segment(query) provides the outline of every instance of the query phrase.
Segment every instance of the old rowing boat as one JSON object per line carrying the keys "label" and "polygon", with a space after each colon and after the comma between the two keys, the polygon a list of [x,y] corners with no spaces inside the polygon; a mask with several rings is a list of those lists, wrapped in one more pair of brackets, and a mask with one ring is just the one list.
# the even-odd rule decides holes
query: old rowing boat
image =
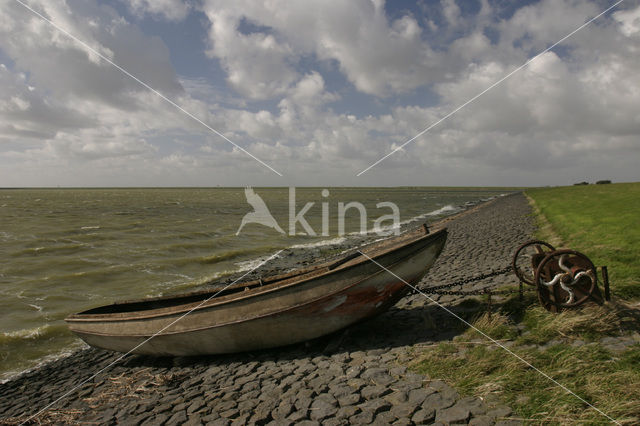
{"label": "old rowing boat", "polygon": [[[335,331],[384,311],[395,303],[411,289],[403,281],[415,284],[425,275],[443,249],[447,235],[446,228],[430,233],[425,225],[419,229],[361,249],[365,256],[356,251],[337,260],[276,276],[234,284],[216,296],[216,289],[174,296],[142,299],[99,307],[69,316],[65,319],[70,329],[90,345],[115,351],[155,355],[189,355],[230,353],[282,346],[315,338]],[[393,274],[383,269],[381,265],[390,270]]]}

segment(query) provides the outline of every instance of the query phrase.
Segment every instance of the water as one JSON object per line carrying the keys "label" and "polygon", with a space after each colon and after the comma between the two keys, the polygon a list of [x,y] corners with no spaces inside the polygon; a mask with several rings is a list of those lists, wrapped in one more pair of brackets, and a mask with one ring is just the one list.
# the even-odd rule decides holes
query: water
{"label": "water", "polygon": [[[250,223],[236,236],[242,217],[251,210],[241,188],[164,189],[28,189],[0,190],[0,313],[0,379],[6,379],[19,372],[74,350],[83,344],[68,332],[63,320],[69,314],[119,300],[187,291],[217,278],[254,267],[256,259],[287,247],[343,242],[350,236],[338,237],[337,202],[357,201],[365,205],[368,215],[366,229],[372,229],[377,217],[391,213],[390,208],[376,208],[377,203],[388,201],[398,204],[403,222],[418,219],[431,221],[462,210],[465,204],[505,193],[503,189],[373,188],[330,188],[330,196],[322,197],[320,188],[298,188],[296,192],[297,212],[308,202],[314,202],[305,217],[315,232],[322,231],[322,203],[327,203],[330,235],[311,237],[298,225],[295,236],[284,235],[260,225]],[[289,190],[281,188],[256,188],[281,227],[288,232]],[[345,228],[348,233],[360,233],[360,221],[356,210],[350,210],[346,217]]]}

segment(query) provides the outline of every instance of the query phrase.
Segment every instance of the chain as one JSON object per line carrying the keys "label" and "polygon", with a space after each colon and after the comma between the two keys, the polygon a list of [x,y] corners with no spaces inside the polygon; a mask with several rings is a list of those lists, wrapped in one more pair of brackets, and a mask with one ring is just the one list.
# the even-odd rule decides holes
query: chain
{"label": "chain", "polygon": [[450,295],[467,294],[480,295],[486,293],[485,289],[479,290],[473,290],[464,292],[456,291],[447,291],[442,289],[455,287],[473,282],[485,280],[486,279],[504,274],[512,270],[512,266],[508,266],[499,270],[495,270],[473,277],[465,278],[452,283],[431,287],[421,290],[425,293],[430,294],[441,294]]}
{"label": "chain", "polygon": [[462,296],[475,295],[482,295],[486,294],[499,295],[516,294],[516,293],[533,291],[537,290],[533,287],[528,287],[521,290],[520,289],[512,290],[493,290],[487,287],[481,289],[464,291],[458,290],[445,290],[445,289],[463,285],[473,282],[481,281],[486,279],[504,274],[512,270],[512,266],[508,266],[499,270],[495,270],[473,277],[465,278],[452,283],[421,289],[421,292],[428,294],[447,295],[458,295]]}

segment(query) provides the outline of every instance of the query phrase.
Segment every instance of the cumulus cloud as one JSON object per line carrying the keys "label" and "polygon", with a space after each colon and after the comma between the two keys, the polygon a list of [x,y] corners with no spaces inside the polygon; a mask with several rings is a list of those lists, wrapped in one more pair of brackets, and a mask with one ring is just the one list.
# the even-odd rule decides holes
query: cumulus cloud
{"label": "cumulus cloud", "polygon": [[[15,62],[17,69],[28,70],[32,84],[45,87],[59,98],[95,99],[115,105],[133,107],[136,92],[144,90],[138,83],[114,69],[112,65],[103,60],[72,39],[58,31],[31,12],[17,3],[6,0],[0,24],[1,47]],[[31,2],[31,7],[38,11],[103,55],[160,91],[172,95],[179,94],[182,90],[170,61],[168,50],[159,39],[145,36],[139,29],[126,21],[110,7],[91,2],[65,2]]]}
{"label": "cumulus cloud", "polygon": [[28,84],[27,77],[24,73],[12,73],[4,64],[0,64],[0,118],[0,141],[10,143],[16,138],[35,139],[48,139],[54,137],[57,131],[63,129],[78,129],[92,126],[96,123],[92,118],[79,111],[74,110],[59,102],[54,98],[43,93],[34,87]]}
{"label": "cumulus cloud", "polygon": [[[320,1],[294,2],[283,1],[263,2],[239,1],[231,3],[209,0],[202,7],[212,24],[209,36],[212,44],[211,55],[221,59],[228,72],[228,80],[241,92],[257,98],[283,93],[299,76],[293,65],[302,58],[313,56],[336,64],[358,90],[373,95],[384,96],[397,91],[404,92],[433,81],[442,75],[447,57],[436,52],[421,38],[422,30],[416,19],[408,14],[390,23],[385,13],[383,3],[366,0],[333,3]],[[254,32],[245,35],[239,28],[245,21],[253,24]]]}
{"label": "cumulus cloud", "polygon": [[182,0],[129,0],[124,2],[134,13],[141,16],[146,14],[171,21],[176,21],[183,20],[187,15],[192,5]]}
{"label": "cumulus cloud", "polygon": [[277,0],[266,2],[204,0],[200,3],[135,0],[127,9],[137,17],[150,16],[162,24],[178,25],[191,13],[201,14],[206,47],[201,53],[214,76],[177,76],[169,50],[160,38],[146,35],[140,26],[103,2],[32,2],[34,7],[228,137],[286,174],[282,181],[245,154],[200,125],[14,3],[4,0],[0,24],[0,49],[11,59],[0,70],[0,160],[7,174],[25,177],[32,170],[48,170],[63,184],[74,179],[61,173],[62,165],[95,183],[117,184],[128,176],[134,184],[197,184],[201,185],[288,184],[545,184],[588,179],[585,173],[615,180],[638,178],[633,159],[638,159],[640,126],[640,57],[637,43],[640,32],[640,7],[622,9],[594,23],[452,116],[357,180],[355,174],[477,94],[599,12],[599,4],[588,0],[539,1],[505,12],[503,3],[481,1],[479,10],[470,13],[459,1],[449,0],[422,5],[420,11],[388,13],[392,3],[364,0],[334,3],[323,1],[288,2]]}

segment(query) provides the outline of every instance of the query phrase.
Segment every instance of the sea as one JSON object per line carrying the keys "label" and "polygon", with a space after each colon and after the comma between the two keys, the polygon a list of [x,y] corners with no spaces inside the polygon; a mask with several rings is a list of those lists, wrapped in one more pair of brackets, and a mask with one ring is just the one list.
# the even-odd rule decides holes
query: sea
{"label": "sea", "polygon": [[[67,315],[120,300],[164,295],[189,291],[236,273],[252,269],[264,259],[281,249],[346,244],[365,233],[373,231],[376,220],[393,213],[389,203],[393,203],[403,224],[431,222],[462,211],[478,203],[508,193],[508,188],[437,188],[431,187],[353,188],[252,188],[284,233],[262,224],[249,222],[237,233],[244,216],[255,209],[248,203],[244,188],[174,188],[0,189],[0,381],[6,381],[19,374],[74,352],[85,345],[69,332],[63,320]],[[339,233],[339,203],[360,203],[365,209],[349,208],[344,214],[344,232]],[[292,233],[289,221],[291,207],[309,224],[310,232],[298,221]],[[390,219],[381,224],[391,230],[395,222]]]}

